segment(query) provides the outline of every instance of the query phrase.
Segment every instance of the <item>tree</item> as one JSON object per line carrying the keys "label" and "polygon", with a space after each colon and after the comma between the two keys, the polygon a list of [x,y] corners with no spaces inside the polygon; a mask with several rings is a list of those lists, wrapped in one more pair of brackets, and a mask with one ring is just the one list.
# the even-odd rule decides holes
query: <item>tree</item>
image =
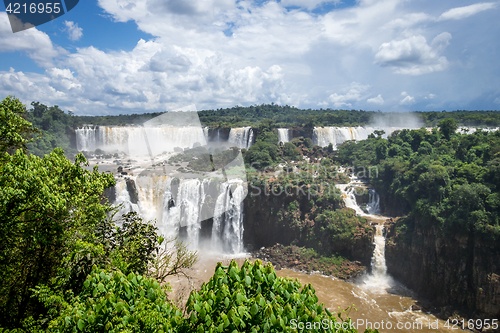
{"label": "tree", "polygon": [[443,134],[447,141],[450,139],[451,135],[455,133],[458,127],[458,124],[456,120],[451,118],[447,118],[442,120],[438,123],[438,126],[440,130]]}
{"label": "tree", "polygon": [[0,104],[0,154],[2,155],[7,152],[11,153],[17,148],[25,148],[27,143],[31,141],[30,136],[38,131],[31,123],[23,118],[26,111],[25,106],[16,98],[8,95]]}
{"label": "tree", "polygon": [[61,149],[57,149],[43,158],[25,154],[20,148],[11,156],[7,154],[0,166],[0,237],[0,280],[0,322],[9,323],[18,322],[28,313],[35,311],[37,304],[31,298],[31,289],[38,284],[49,284],[63,264],[62,258],[74,249],[79,240],[92,241],[95,228],[101,220],[105,219],[109,206],[101,203],[101,195],[105,188],[114,185],[113,175],[101,174],[96,168],[91,172],[82,167],[87,163],[82,154],[77,155],[74,165],[67,159]]}

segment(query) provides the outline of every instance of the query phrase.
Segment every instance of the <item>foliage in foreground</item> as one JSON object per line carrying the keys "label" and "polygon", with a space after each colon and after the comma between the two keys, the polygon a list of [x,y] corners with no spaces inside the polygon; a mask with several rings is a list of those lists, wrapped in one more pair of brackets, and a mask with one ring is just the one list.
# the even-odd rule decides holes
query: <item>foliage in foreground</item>
{"label": "foliage in foreground", "polygon": [[[156,280],[132,273],[125,275],[121,271],[109,272],[95,268],[84,282],[82,292],[68,303],[58,317],[50,322],[48,332],[58,333],[83,332],[132,332],[157,333],[169,332],[182,323],[182,313],[169,302],[164,290]],[[50,304],[51,299],[45,301]]]}
{"label": "foliage in foreground", "polygon": [[[318,298],[313,287],[309,284],[302,287],[299,281],[288,278],[277,277],[271,264],[263,266],[259,259],[253,264],[246,260],[240,269],[234,260],[226,267],[219,263],[215,269],[215,273],[208,283],[204,284],[200,291],[193,291],[188,300],[187,307],[189,317],[187,321],[187,331],[192,332],[286,332],[293,331],[293,319],[304,322],[319,323],[325,321],[332,322],[334,328],[336,322],[340,320],[341,315],[337,318],[322,304],[318,304]],[[318,332],[334,332],[334,329],[313,329],[307,331]],[[355,330],[344,330],[344,332],[355,332]]]}

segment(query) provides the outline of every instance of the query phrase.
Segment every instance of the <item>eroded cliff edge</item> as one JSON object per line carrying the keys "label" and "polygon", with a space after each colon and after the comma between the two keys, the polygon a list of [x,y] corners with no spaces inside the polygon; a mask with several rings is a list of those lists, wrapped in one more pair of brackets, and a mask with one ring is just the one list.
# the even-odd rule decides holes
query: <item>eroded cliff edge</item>
{"label": "eroded cliff edge", "polygon": [[451,232],[444,233],[428,223],[407,217],[394,219],[387,223],[388,232],[386,250],[388,273],[431,302],[440,316],[446,318],[453,316],[462,316],[466,318],[487,318],[491,319],[500,318],[500,244],[493,241],[483,234],[477,233],[472,230],[466,234]]}

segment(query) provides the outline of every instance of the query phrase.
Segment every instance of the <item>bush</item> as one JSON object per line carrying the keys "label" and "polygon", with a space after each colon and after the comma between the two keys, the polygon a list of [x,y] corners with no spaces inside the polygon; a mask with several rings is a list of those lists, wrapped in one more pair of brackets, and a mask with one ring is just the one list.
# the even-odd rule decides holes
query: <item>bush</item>
{"label": "bush", "polygon": [[[143,333],[154,332],[171,332],[174,327],[182,324],[182,314],[176,307],[169,303],[165,292],[157,281],[132,273],[127,276],[120,272],[107,272],[103,270],[95,269],[84,282],[84,287],[81,293],[66,304],[58,317],[50,322],[48,332],[55,332],[59,333],[70,332],[139,332]],[[50,298],[45,301],[50,302]]]}

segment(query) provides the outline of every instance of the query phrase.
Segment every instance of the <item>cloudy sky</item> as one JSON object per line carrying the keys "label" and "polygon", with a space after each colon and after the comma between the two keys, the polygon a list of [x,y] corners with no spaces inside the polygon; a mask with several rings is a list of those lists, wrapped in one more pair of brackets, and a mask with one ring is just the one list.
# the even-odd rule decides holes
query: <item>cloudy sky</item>
{"label": "cloudy sky", "polygon": [[284,0],[278,1],[190,0],[83,0],[70,12],[46,24],[13,34],[6,13],[0,11],[0,97],[14,95],[24,102],[39,101],[48,105],[58,105],[77,114],[99,115],[174,110],[197,110],[267,103],[287,104],[302,108],[341,108],[388,111],[423,110],[500,110],[500,1],[484,2],[453,0]]}

